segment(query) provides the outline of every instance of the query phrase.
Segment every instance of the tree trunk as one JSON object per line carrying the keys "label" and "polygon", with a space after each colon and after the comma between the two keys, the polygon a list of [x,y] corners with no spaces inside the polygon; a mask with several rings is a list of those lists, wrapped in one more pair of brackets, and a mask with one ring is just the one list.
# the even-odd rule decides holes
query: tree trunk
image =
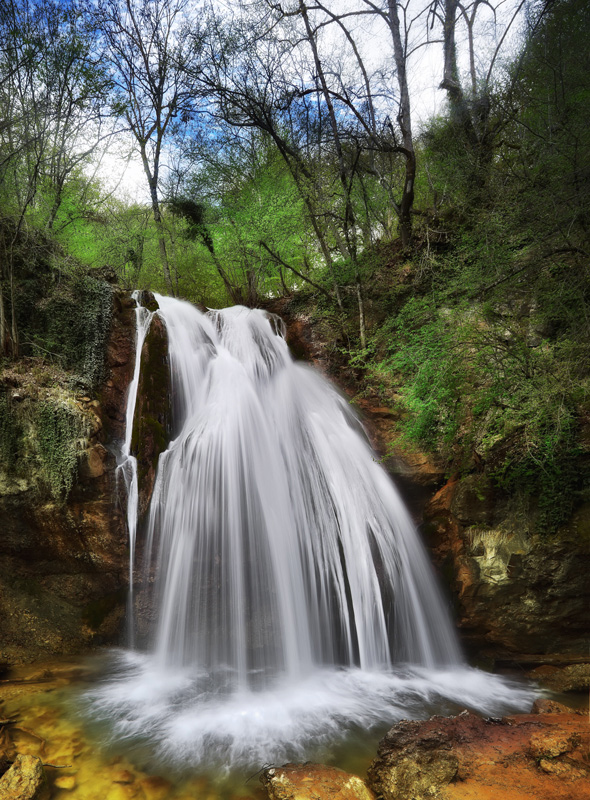
{"label": "tree trunk", "polygon": [[175,297],[175,292],[169,265],[164,231],[159,203],[157,186],[158,180],[158,163],[155,164],[153,174],[150,168],[144,143],[139,147],[145,174],[147,178],[149,186],[153,216],[158,234],[158,242],[160,257],[166,283],[171,296]]}
{"label": "tree trunk", "polygon": [[11,346],[10,333],[6,318],[3,283],[0,279],[0,355],[8,357],[11,353]]}
{"label": "tree trunk", "polygon": [[356,289],[359,314],[359,333],[361,348],[366,349],[366,329],[365,316],[364,301],[362,291],[362,287],[359,275],[357,271],[356,278]]}
{"label": "tree trunk", "polygon": [[411,215],[414,199],[414,189],[416,170],[416,158],[413,143],[410,97],[407,79],[405,50],[401,37],[397,0],[388,0],[389,14],[389,24],[391,32],[400,94],[400,102],[397,120],[401,131],[404,149],[405,163],[405,175],[401,201],[399,207],[399,219],[402,244],[404,248],[410,245],[412,236],[412,220]]}

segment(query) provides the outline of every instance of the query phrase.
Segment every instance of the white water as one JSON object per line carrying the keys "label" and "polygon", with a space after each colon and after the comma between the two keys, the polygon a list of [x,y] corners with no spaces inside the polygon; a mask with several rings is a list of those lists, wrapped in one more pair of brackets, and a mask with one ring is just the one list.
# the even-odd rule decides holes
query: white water
{"label": "white water", "polygon": [[146,740],[167,762],[244,766],[309,756],[315,748],[337,741],[353,728],[367,729],[405,717],[430,714],[433,704],[461,704],[490,714],[530,706],[532,691],[465,667],[443,600],[422,547],[398,493],[379,464],[346,400],[312,369],[292,361],[282,334],[282,323],[261,311],[238,307],[203,314],[187,303],[157,296],[168,333],[178,435],[160,459],[146,536],[146,585],[155,570],[154,603],[159,615],[148,654],[120,654],[115,675],[88,695],[95,715],[112,721],[115,735]]}
{"label": "white water", "polygon": [[[131,453],[131,442],[139,381],[141,360],[141,351],[154,314],[137,303],[135,311],[136,319],[136,335],[134,373],[128,390],[126,412],[125,437],[121,450],[116,475],[117,482],[122,475],[124,483],[127,501],[127,512],[126,517],[129,540],[130,557],[129,562],[128,626],[128,640],[131,647],[135,646],[135,638],[133,621],[135,552],[138,508],[138,491],[137,460]],[[137,302],[140,293],[136,291],[132,295]]]}

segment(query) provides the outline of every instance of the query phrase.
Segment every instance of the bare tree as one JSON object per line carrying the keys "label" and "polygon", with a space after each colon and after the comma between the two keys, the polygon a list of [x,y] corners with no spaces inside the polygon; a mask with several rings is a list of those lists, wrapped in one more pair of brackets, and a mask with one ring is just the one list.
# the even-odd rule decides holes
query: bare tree
{"label": "bare tree", "polygon": [[[494,142],[507,121],[507,117],[501,114],[494,117],[493,86],[501,53],[527,5],[526,0],[519,0],[507,7],[502,0],[474,0],[465,4],[459,0],[434,0],[429,11],[430,26],[439,25],[442,32],[443,53],[444,57],[441,87],[447,91],[451,120],[458,134],[462,136],[471,158],[470,174],[469,178],[475,190],[480,191],[485,187],[493,155]],[[466,56],[467,70],[461,70],[458,38],[464,30],[466,34],[467,50]],[[484,14],[488,16],[488,26],[491,30],[491,36],[486,37],[478,27]],[[492,44],[486,48],[486,40],[490,37]],[[476,47],[480,57],[476,59]]]}
{"label": "bare tree", "polygon": [[176,286],[171,272],[162,217],[160,190],[163,148],[173,132],[175,121],[186,122],[191,118],[194,108],[193,84],[189,77],[187,62],[199,37],[196,24],[192,21],[190,45],[188,40],[187,12],[190,0],[98,0],[94,15],[107,47],[109,64],[115,88],[114,110],[124,117],[137,144],[149,188],[153,216],[157,229],[161,263],[168,290],[174,295]]}

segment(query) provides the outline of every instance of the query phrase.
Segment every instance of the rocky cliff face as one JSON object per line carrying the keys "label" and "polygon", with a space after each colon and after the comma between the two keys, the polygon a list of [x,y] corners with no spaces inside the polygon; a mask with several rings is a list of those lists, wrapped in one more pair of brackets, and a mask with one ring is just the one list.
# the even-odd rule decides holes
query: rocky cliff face
{"label": "rocky cliff face", "polygon": [[[106,378],[96,400],[69,388],[67,378],[54,371],[46,376],[41,365],[32,363],[13,368],[2,376],[7,403],[18,407],[14,412],[23,429],[20,458],[26,460],[0,475],[0,660],[10,663],[34,660],[48,654],[79,652],[96,643],[117,641],[125,608],[128,551],[124,515],[116,500],[114,441],[123,437],[126,392],[133,366],[134,303],[127,295],[115,294],[112,327],[106,355]],[[82,435],[76,440],[77,476],[65,502],[48,491],[31,437],[39,434],[33,423],[41,407],[62,408]]]}
{"label": "rocky cliff face", "polygon": [[171,437],[172,423],[172,405],[168,351],[168,337],[164,322],[158,315],[154,315],[141,352],[141,365],[131,445],[132,454],[137,457],[139,496],[139,518],[143,518],[148,508],[154,485],[157,465],[159,456],[167,447]]}
{"label": "rocky cliff face", "polygon": [[505,497],[496,495],[490,482],[480,475],[471,475],[445,483],[425,508],[426,531],[437,562],[451,589],[464,641],[472,652],[519,663],[531,664],[530,654],[545,655],[559,653],[573,657],[587,655],[587,635],[590,625],[590,506],[584,505],[575,512],[569,523],[552,536],[541,537],[527,530],[527,520],[508,504]]}

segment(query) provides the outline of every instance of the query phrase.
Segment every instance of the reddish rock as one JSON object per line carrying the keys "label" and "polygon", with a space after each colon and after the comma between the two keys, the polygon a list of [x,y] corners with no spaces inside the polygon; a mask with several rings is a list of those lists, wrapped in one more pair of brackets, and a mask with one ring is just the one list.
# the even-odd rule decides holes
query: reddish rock
{"label": "reddish rock", "polygon": [[556,701],[545,698],[538,698],[533,704],[531,711],[531,713],[543,714],[556,713],[571,713],[572,709],[565,705]]}
{"label": "reddish rock", "polygon": [[423,722],[402,722],[392,728],[380,744],[378,754],[368,773],[368,785],[384,800],[426,800],[434,797],[438,800],[529,800],[536,797],[545,800],[590,800],[590,767],[588,760],[590,729],[584,717],[575,713],[518,715],[501,720],[484,720],[470,713],[464,712],[453,718],[434,717]]}

